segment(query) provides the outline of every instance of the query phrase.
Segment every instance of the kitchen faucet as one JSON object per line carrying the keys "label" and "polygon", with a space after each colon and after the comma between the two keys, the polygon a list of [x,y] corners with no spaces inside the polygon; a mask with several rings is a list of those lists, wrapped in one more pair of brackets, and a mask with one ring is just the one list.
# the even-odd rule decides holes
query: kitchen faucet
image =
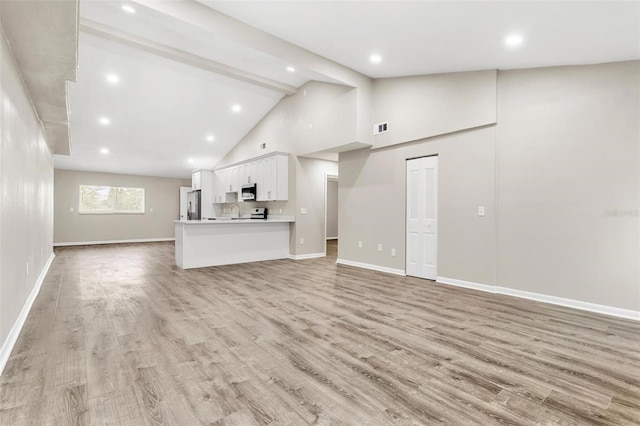
{"label": "kitchen faucet", "polygon": [[233,203],[230,208],[230,214],[233,215],[233,210],[234,206],[238,208],[238,218],[240,218],[241,217],[240,212],[240,207],[237,203]]}

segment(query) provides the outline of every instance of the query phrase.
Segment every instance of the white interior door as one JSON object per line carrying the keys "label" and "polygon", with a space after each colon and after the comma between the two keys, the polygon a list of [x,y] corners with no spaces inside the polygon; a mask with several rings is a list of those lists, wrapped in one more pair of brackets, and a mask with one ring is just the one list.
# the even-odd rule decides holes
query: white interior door
{"label": "white interior door", "polygon": [[187,193],[191,191],[193,189],[190,187],[180,187],[180,220],[186,220],[187,218]]}
{"label": "white interior door", "polygon": [[437,226],[438,198],[437,194],[438,182],[438,156],[430,156],[407,161],[407,184],[406,227],[407,231],[406,240],[406,275],[435,280],[437,276]]}

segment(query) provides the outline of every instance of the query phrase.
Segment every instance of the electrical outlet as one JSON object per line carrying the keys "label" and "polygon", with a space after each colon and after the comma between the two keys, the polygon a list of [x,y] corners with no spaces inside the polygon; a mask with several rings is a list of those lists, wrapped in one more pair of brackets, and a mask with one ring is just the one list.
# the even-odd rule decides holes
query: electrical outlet
{"label": "electrical outlet", "polygon": [[283,211],[280,207],[279,212],[280,216],[281,215]]}
{"label": "electrical outlet", "polygon": [[362,248],[363,246],[362,241],[358,241],[358,248]]}
{"label": "electrical outlet", "polygon": [[74,207],[69,207],[69,212],[74,212]]}
{"label": "electrical outlet", "polygon": [[313,123],[309,123],[308,128],[308,130],[312,130],[313,128]]}
{"label": "electrical outlet", "polygon": [[301,207],[300,209],[300,213],[304,215],[308,214],[307,213],[307,208]]}
{"label": "electrical outlet", "polygon": [[377,250],[380,252],[382,252],[382,244],[378,244]]}
{"label": "electrical outlet", "polygon": [[304,238],[300,238],[300,245],[304,245]]}
{"label": "electrical outlet", "polygon": [[155,209],[151,208],[149,209],[150,213],[153,213],[155,211],[153,210]]}
{"label": "electrical outlet", "polygon": [[393,248],[391,250],[391,256],[394,256],[395,258],[396,254],[396,250],[397,249]]}
{"label": "electrical outlet", "polygon": [[485,216],[485,207],[483,206],[479,206],[478,209],[478,216]]}

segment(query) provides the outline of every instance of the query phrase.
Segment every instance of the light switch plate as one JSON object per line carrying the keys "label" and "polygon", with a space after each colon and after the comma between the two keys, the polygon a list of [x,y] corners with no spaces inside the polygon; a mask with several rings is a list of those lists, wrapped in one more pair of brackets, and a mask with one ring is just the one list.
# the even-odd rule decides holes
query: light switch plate
{"label": "light switch plate", "polygon": [[307,208],[301,207],[300,209],[300,213],[304,215],[305,214],[307,214]]}
{"label": "light switch plate", "polygon": [[358,241],[358,248],[362,248],[362,241]]}
{"label": "light switch plate", "polygon": [[483,206],[479,206],[478,209],[478,216],[485,216],[485,207]]}

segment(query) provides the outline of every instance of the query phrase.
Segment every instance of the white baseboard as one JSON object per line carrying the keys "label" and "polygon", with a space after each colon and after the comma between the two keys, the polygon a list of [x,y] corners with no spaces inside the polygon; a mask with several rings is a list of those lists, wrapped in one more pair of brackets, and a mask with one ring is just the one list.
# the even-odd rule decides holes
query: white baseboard
{"label": "white baseboard", "polygon": [[342,259],[337,259],[336,263],[344,265],[357,267],[388,273],[396,275],[404,276],[406,275],[404,270],[397,269],[391,268],[370,264],[358,262]]}
{"label": "white baseboard", "polygon": [[0,348],[0,375],[1,375],[11,354],[34,302],[38,295],[45,278],[54,259],[55,255],[52,253],[45,264],[37,279],[31,292],[25,302],[19,315],[5,340]]}
{"label": "white baseboard", "polygon": [[437,282],[444,284],[467,288],[497,294],[501,294],[531,300],[597,313],[633,320],[640,321],[640,311],[636,311],[575,300],[537,293],[530,292],[498,286],[493,286],[465,281],[444,277],[437,277]]}
{"label": "white baseboard", "polygon": [[497,293],[496,286],[489,285],[460,280],[451,278],[437,276],[436,281],[439,283],[465,288],[477,290],[492,293]]}
{"label": "white baseboard", "polygon": [[289,254],[289,259],[298,260],[312,259],[313,258],[326,257],[326,253],[322,252],[323,253],[314,253],[310,254],[298,255]]}
{"label": "white baseboard", "polygon": [[175,241],[175,238],[150,238],[148,239],[139,239],[117,240],[97,241],[75,242],[68,242],[54,243],[53,247],[72,246],[97,245],[110,244],[135,243],[156,242]]}
{"label": "white baseboard", "polygon": [[336,240],[339,238],[337,237],[327,237],[326,240]]}

